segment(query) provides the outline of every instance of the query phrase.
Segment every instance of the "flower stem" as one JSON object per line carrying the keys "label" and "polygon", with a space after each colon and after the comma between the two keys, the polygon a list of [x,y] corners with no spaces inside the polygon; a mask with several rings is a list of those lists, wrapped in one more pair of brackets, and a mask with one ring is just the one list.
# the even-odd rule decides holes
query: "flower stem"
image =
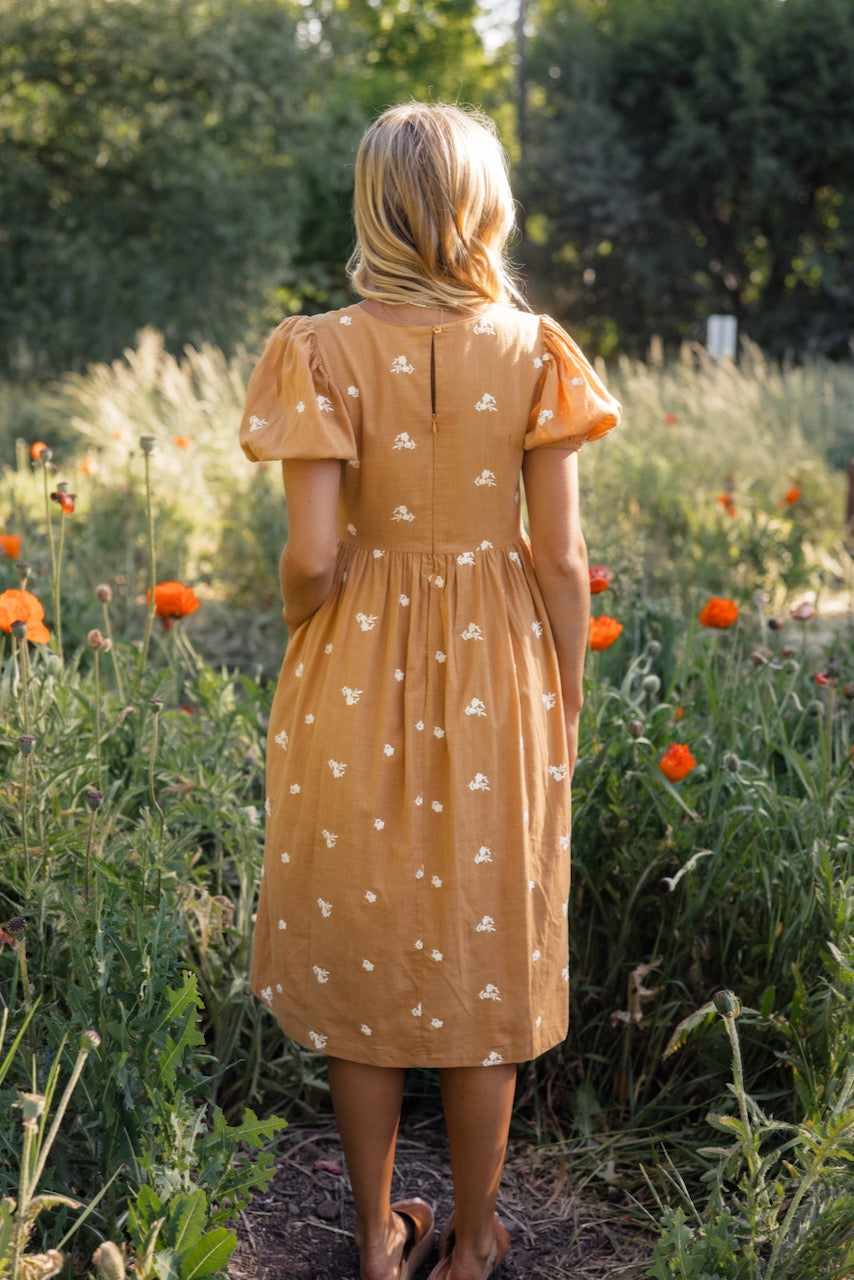
{"label": "flower stem", "polygon": [[25,735],[30,735],[29,698],[29,674],[28,643],[25,635],[19,642],[20,660],[23,730]]}
{"label": "flower stem", "polygon": [[99,650],[95,649],[93,654],[94,664],[94,723],[97,768],[97,786],[99,790],[103,790],[101,735],[101,723]]}
{"label": "flower stem", "polygon": [[147,609],[144,634],[140,657],[139,669],[141,674],[145,669],[156,606],[154,590],[156,582],[155,541],[154,521],[150,477],[150,454],[145,450],[143,456],[144,460],[147,524],[147,543],[149,566],[149,583]]}
{"label": "flower stem", "polygon": [[23,769],[21,803],[21,813],[22,835],[26,879],[29,884],[30,876],[30,857],[28,827],[28,792],[29,754],[23,754]]}
{"label": "flower stem", "polygon": [[55,636],[57,650],[61,663],[63,660],[62,630],[61,617],[61,572],[66,518],[66,514],[63,508],[60,517],[59,534],[53,574],[53,595]]}
{"label": "flower stem", "polygon": [[104,600],[102,607],[104,622],[104,633],[110,643],[110,651],[112,658],[118,696],[122,704],[126,701],[120,663],[112,633],[110,616],[108,603]]}

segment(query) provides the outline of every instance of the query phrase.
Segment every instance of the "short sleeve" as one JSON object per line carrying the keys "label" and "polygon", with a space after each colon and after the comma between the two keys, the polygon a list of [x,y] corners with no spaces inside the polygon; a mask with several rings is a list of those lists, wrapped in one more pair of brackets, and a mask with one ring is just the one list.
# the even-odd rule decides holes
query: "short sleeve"
{"label": "short sleeve", "polygon": [[586,442],[598,439],[619,424],[622,410],[620,404],[607,390],[587,359],[572,338],[549,316],[541,316],[540,324],[542,375],[535,395],[524,445],[525,450],[541,447],[576,449]]}
{"label": "short sleeve", "polygon": [[250,461],[327,459],[356,460],[358,453],[352,424],[342,396],[327,375],[322,363],[311,318],[296,316],[283,321],[272,334],[261,358],[250,376],[240,432],[240,444]]}

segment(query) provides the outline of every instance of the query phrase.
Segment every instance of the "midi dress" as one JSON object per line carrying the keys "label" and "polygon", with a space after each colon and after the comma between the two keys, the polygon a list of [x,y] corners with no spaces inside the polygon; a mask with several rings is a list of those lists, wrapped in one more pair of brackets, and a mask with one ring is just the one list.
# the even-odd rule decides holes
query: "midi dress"
{"label": "midi dress", "polygon": [[553,320],[501,305],[438,325],[403,325],[379,319],[358,304],[320,315],[289,317],[274,331],[249,383],[240,441],[249,460],[336,459],[342,463],[337,558],[332,588],[321,606],[290,633],[270,715],[267,750],[265,847],[249,984],[290,1038],[327,1055],[383,1066],[474,1066],[526,1061],[565,1039],[568,1016],[568,899],[570,876],[570,776],[556,652],[521,516],[521,469],[526,449],[573,449],[604,434],[618,423],[621,409],[574,342]]}

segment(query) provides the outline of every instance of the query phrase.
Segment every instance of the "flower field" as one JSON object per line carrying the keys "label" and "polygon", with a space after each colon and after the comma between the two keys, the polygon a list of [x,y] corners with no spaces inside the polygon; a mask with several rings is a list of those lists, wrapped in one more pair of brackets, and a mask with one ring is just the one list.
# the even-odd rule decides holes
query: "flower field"
{"label": "flower field", "polygon": [[[767,1280],[843,1277],[854,1267],[850,1163],[854,1149],[854,804],[854,636],[851,550],[843,538],[844,466],[854,452],[854,372],[821,362],[779,369],[746,348],[736,368],[687,348],[679,361],[618,362],[606,375],[626,407],[622,432],[580,456],[593,618],[574,805],[570,1038],[521,1073],[519,1115],[539,1143],[571,1159],[575,1177],[659,1232],[649,1276]],[[268,1014],[247,996],[245,983],[262,838],[265,718],[284,642],[275,566],[287,526],[277,469],[246,466],[235,439],[248,364],[207,348],[173,359],[151,331],[122,360],[42,389],[0,386],[0,1278],[51,1276],[70,1254],[80,1272],[190,1280],[226,1269],[238,1210],[271,1177],[273,1144],[287,1118],[311,1116],[325,1102],[321,1060],[283,1041]]]}

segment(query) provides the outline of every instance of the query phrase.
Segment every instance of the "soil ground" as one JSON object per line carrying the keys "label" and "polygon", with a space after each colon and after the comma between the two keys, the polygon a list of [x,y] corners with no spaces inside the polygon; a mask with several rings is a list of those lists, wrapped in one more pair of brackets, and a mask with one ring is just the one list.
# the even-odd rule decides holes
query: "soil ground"
{"label": "soil ground", "polygon": [[[652,1245],[638,1225],[637,1209],[618,1193],[604,1202],[571,1187],[571,1169],[558,1147],[534,1148],[527,1139],[512,1139],[499,1200],[499,1212],[513,1239],[510,1253],[494,1277],[503,1280],[642,1280]],[[358,1280],[358,1257],[352,1237],[353,1213],[351,1192],[335,1127],[331,1120],[306,1126],[292,1125],[282,1134],[274,1181],[239,1218],[239,1244],[229,1269],[232,1280]],[[438,1227],[445,1221],[452,1207],[452,1191],[441,1115],[437,1114],[402,1122],[398,1144],[394,1198],[419,1195],[434,1205]],[[419,1272],[416,1280],[425,1280],[437,1259],[435,1252]]]}

